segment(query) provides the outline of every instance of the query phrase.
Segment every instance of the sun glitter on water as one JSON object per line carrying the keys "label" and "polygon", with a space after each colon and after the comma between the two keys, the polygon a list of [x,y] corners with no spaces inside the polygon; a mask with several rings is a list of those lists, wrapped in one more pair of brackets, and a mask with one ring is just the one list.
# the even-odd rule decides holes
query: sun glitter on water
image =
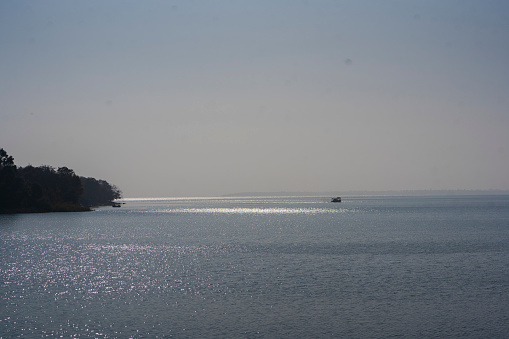
{"label": "sun glitter on water", "polygon": [[313,208],[178,208],[174,209],[160,209],[150,211],[153,213],[178,213],[201,214],[227,214],[231,215],[236,214],[250,214],[263,215],[276,214],[280,215],[291,214],[324,214],[345,212],[341,209]]}

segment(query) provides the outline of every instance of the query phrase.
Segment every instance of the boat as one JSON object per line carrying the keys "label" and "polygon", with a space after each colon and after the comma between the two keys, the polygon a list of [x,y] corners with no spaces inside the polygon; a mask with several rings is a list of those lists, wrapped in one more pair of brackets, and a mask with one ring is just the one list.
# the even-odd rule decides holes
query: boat
{"label": "boat", "polygon": [[336,198],[332,198],[331,202],[336,203],[340,203],[341,201],[341,197],[334,197]]}

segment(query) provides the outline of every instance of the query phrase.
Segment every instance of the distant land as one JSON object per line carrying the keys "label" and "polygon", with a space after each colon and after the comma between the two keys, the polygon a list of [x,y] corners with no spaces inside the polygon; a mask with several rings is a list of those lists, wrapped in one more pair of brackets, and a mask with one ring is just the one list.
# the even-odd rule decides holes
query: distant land
{"label": "distant land", "polygon": [[509,195],[509,190],[396,190],[374,191],[369,191],[366,190],[362,191],[339,191],[317,192],[241,192],[224,195],[224,197],[246,197],[269,196],[281,197],[282,196],[328,196],[332,197],[339,196],[428,196],[465,195]]}

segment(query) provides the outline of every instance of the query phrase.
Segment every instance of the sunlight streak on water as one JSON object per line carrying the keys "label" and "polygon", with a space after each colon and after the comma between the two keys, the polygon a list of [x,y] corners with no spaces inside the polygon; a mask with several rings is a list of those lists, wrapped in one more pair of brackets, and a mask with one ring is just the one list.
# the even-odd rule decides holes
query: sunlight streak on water
{"label": "sunlight streak on water", "polygon": [[153,213],[179,213],[202,214],[226,214],[230,215],[237,214],[251,214],[264,215],[275,214],[279,215],[292,214],[328,214],[346,212],[346,209],[310,208],[179,208],[175,209],[160,209],[149,211]]}

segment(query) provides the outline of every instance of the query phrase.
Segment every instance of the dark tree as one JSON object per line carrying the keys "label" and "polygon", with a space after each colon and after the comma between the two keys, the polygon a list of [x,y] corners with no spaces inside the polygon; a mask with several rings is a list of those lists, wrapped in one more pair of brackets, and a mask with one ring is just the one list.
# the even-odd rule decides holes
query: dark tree
{"label": "dark tree", "polygon": [[8,155],[6,151],[2,148],[0,148],[0,169],[4,168],[5,167],[15,166],[14,163],[14,159],[13,157]]}
{"label": "dark tree", "polygon": [[83,192],[83,189],[80,178],[75,174],[73,170],[66,167],[60,167],[57,171],[59,178],[58,184],[60,193],[63,200],[76,204],[80,204],[80,198]]}
{"label": "dark tree", "polygon": [[37,167],[29,166],[16,168],[13,157],[8,155],[4,149],[0,147],[0,213],[35,212],[68,211],[78,211],[91,210],[87,206],[109,205],[113,200],[121,198],[121,191],[116,187],[103,180],[97,180],[93,178],[80,178],[73,170],[66,167],[55,168],[45,165]]}
{"label": "dark tree", "polygon": [[83,188],[83,192],[80,203],[84,206],[94,206],[107,205],[111,204],[113,200],[122,198],[122,192],[114,185],[109,184],[106,180],[98,180],[94,178],[90,178],[81,177],[81,181]]}
{"label": "dark tree", "polygon": [[79,209],[79,202],[82,191],[81,181],[74,171],[66,167],[62,167],[57,170],[49,166],[42,166],[38,167],[28,166],[24,168],[20,168],[20,174],[25,180],[31,184],[29,193],[30,201],[37,209],[45,209],[49,206],[51,211],[66,211],[75,209]]}
{"label": "dark tree", "polygon": [[27,203],[27,190],[23,179],[19,175],[18,171],[15,165],[13,157],[8,155],[6,151],[2,148],[0,148],[0,212],[12,210],[26,207]]}

